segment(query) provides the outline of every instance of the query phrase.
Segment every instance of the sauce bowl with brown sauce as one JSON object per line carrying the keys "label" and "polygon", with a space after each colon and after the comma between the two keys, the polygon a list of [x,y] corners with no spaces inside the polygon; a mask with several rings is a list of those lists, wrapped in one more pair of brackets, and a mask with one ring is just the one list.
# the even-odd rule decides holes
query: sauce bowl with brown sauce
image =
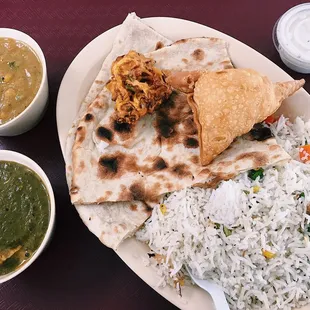
{"label": "sauce bowl with brown sauce", "polygon": [[33,128],[41,119],[46,109],[48,96],[48,86],[46,64],[44,55],[38,44],[29,36],[21,31],[5,28],[0,28],[0,136],[12,136],[21,134]]}

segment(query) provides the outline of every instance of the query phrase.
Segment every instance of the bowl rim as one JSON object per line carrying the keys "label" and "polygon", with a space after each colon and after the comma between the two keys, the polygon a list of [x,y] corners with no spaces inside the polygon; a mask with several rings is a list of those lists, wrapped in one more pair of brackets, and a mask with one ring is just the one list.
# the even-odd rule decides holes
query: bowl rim
{"label": "bowl rim", "polygon": [[[19,30],[11,28],[0,27],[0,31],[7,31],[8,35],[6,36],[0,36],[2,38],[11,38],[20,41],[31,48],[31,50],[35,53],[39,60],[42,66],[42,76],[39,89],[38,90],[35,96],[25,110],[9,121],[3,124],[0,124],[0,130],[8,127],[19,120],[25,115],[32,105],[36,102],[38,98],[40,93],[42,93],[45,81],[47,78],[47,73],[46,60],[43,52],[39,44],[29,35]],[[16,32],[24,37],[26,37],[31,41],[31,45],[27,43],[22,40],[13,38],[9,35]]]}
{"label": "bowl rim", "polygon": [[55,222],[56,209],[55,202],[54,194],[52,186],[47,176],[41,167],[34,161],[30,158],[20,153],[14,151],[6,150],[0,150],[0,161],[9,161],[18,163],[23,165],[30,169],[37,174],[45,185],[47,190],[50,201],[50,213],[48,226],[43,239],[40,245],[30,259],[23,264],[17,269],[9,273],[0,276],[0,284],[12,279],[21,273],[31,265],[38,257],[42,252],[49,242],[52,234]]}

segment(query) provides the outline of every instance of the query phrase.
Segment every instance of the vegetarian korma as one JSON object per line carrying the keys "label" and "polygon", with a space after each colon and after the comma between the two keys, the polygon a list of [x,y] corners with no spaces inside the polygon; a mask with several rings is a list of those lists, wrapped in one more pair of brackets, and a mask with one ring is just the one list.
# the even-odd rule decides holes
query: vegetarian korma
{"label": "vegetarian korma", "polygon": [[11,120],[22,112],[27,108],[34,98],[39,89],[42,78],[42,65],[36,54],[29,46],[22,42],[9,38],[0,38],[0,125],[5,123]]}

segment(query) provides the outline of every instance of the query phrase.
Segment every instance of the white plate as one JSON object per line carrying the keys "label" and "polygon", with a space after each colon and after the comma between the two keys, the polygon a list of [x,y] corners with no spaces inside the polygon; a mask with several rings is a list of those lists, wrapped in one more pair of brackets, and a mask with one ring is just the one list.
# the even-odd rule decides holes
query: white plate
{"label": "white plate", "polygon": [[[57,101],[57,124],[60,143],[63,154],[64,153],[66,138],[69,130],[77,114],[80,105],[101,67],[102,62],[109,52],[119,27],[119,25],[109,30],[96,38],[85,47],[72,62],[63,79],[60,88]],[[180,19],[160,17],[142,19],[143,21],[152,27],[162,35],[172,40],[176,40],[184,38],[206,36],[218,37],[224,39],[229,42],[229,52],[235,67],[252,68],[268,76],[275,81],[282,81],[291,79],[291,77],[268,59],[251,48],[237,40],[214,29],[192,22]],[[183,298],[178,297],[175,290],[169,287],[163,288],[157,288],[158,279],[154,270],[143,265],[141,257],[147,253],[148,247],[132,238],[124,242],[116,252],[128,266],[141,278],[161,295],[180,308],[185,309],[200,309],[209,310],[213,309],[209,295],[197,287],[186,287],[183,291]],[[288,99],[283,106],[282,110],[288,117],[304,116],[310,119],[310,95],[304,90],[300,90],[298,93]],[[310,310],[308,306],[306,309]]]}

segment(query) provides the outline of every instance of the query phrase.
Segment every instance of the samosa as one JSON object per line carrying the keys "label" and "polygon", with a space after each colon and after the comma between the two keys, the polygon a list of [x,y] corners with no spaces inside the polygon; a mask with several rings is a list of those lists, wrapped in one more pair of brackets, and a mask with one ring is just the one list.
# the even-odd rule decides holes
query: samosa
{"label": "samosa", "polygon": [[228,69],[215,72],[206,72],[202,74],[196,83],[193,94],[189,95],[189,103],[193,111],[195,122],[198,128],[198,132],[200,149],[200,161],[202,165],[207,165],[218,155],[228,148],[235,138],[249,132],[255,124],[263,121],[269,116],[273,114],[280,106],[283,100],[293,94],[304,85],[305,80],[294,80],[282,83],[274,83],[267,77],[251,69]]}

